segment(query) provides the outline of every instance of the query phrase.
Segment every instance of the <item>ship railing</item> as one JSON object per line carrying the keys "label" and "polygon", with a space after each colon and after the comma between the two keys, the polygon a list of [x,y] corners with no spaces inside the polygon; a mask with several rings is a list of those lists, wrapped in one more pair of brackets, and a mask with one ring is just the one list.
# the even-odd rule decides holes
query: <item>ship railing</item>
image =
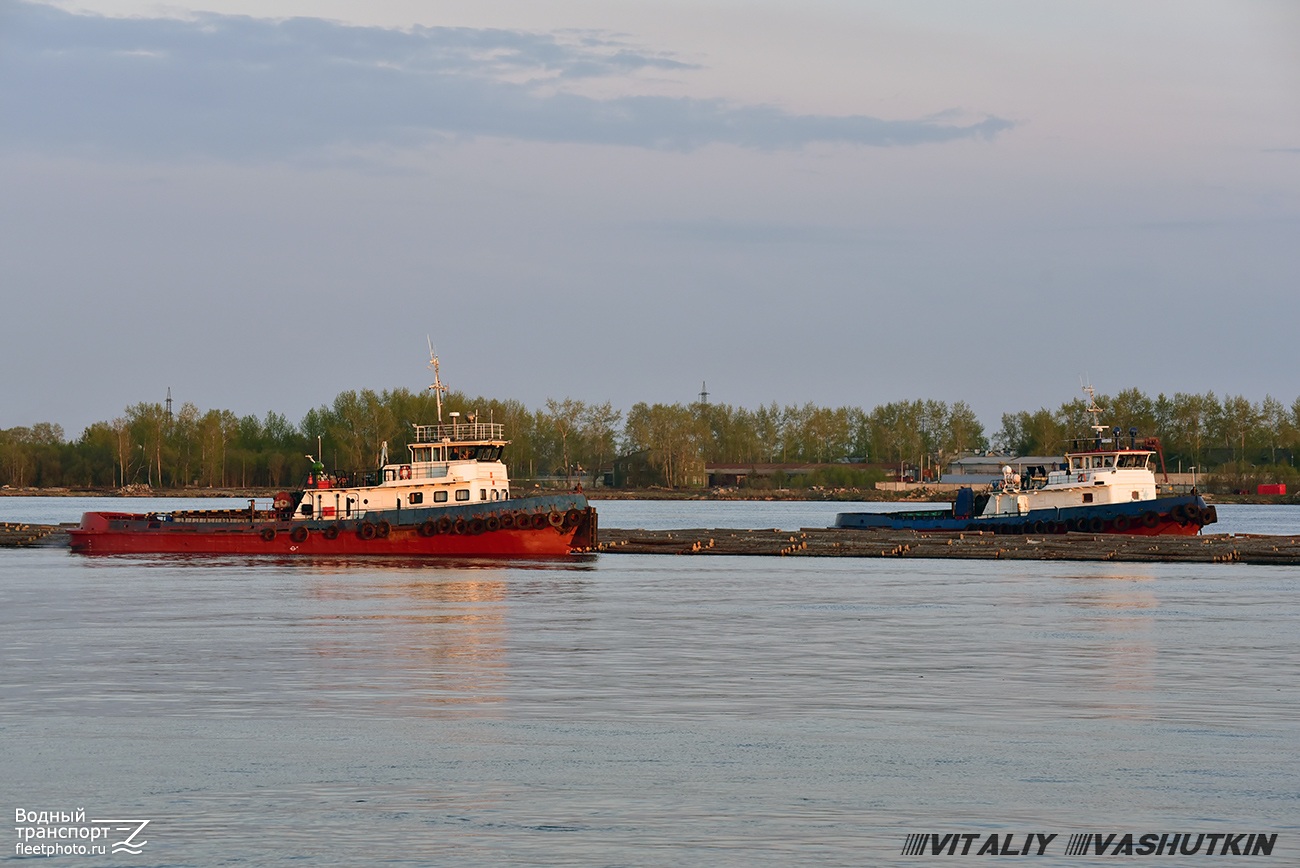
{"label": "ship railing", "polygon": [[1019,485],[1002,480],[996,480],[990,484],[990,491],[1007,494],[1020,493],[1043,489],[1055,482],[1050,476],[1046,478],[1034,476],[1035,477],[1023,477]]}
{"label": "ship railing", "polygon": [[168,513],[151,514],[151,518],[155,520],[185,523],[203,523],[207,522],[224,523],[241,520],[250,521],[263,521],[276,519],[278,514],[274,510],[256,509],[251,511],[247,508],[234,508],[232,509],[175,510]]}
{"label": "ship railing", "polygon": [[438,443],[446,439],[454,442],[473,441],[491,441],[504,440],[504,425],[500,423],[459,422],[450,424],[426,425],[414,425],[414,443]]}

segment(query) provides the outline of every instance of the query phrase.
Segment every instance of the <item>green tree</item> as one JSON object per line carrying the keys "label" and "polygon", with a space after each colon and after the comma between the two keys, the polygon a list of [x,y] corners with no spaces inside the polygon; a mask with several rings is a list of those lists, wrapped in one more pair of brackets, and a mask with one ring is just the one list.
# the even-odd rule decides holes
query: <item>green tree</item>
{"label": "green tree", "polygon": [[548,399],[544,416],[544,423],[553,434],[557,443],[567,485],[571,482],[571,473],[574,465],[570,453],[571,440],[578,434],[587,408],[584,402],[566,398],[562,401]]}
{"label": "green tree", "polygon": [[197,483],[199,471],[196,465],[202,453],[199,436],[199,424],[202,414],[194,403],[188,401],[183,403],[173,422],[171,433],[173,464],[172,479],[181,486],[188,486]]}
{"label": "green tree", "polygon": [[964,401],[957,401],[951,407],[947,416],[944,434],[940,441],[940,448],[945,455],[956,457],[964,454],[987,451],[988,446],[983,427],[973,410]]}
{"label": "green tree", "polygon": [[622,412],[614,409],[609,401],[599,404],[587,405],[580,420],[581,428],[581,439],[583,444],[586,465],[592,474],[593,479],[597,478],[612,461],[616,447],[617,426],[622,419]]}
{"label": "green tree", "polygon": [[1290,438],[1291,415],[1288,409],[1282,402],[1267,394],[1259,406],[1259,428],[1269,451],[1269,464],[1277,464],[1277,453]]}
{"label": "green tree", "polygon": [[1225,396],[1219,418],[1219,436],[1226,445],[1232,449],[1234,458],[1239,464],[1246,461],[1247,444],[1256,435],[1261,415],[1259,409],[1243,396]]}
{"label": "green tree", "polygon": [[96,422],[85,429],[75,445],[78,460],[75,477],[68,481],[87,486],[112,486],[116,480],[115,465],[116,440],[114,431],[107,422]]}
{"label": "green tree", "polygon": [[126,408],[126,423],[129,429],[132,444],[139,446],[144,460],[145,482],[150,485],[162,483],[162,451],[164,442],[167,435],[168,421],[164,406],[158,403],[140,402]]}
{"label": "green tree", "polygon": [[625,442],[629,452],[646,451],[651,466],[659,472],[667,485],[674,488],[689,484],[702,476],[704,467],[702,433],[697,416],[688,408],[679,404],[671,405],[638,403],[631,408],[624,430]]}
{"label": "green tree", "polygon": [[1005,451],[1019,455],[1031,455],[1054,454],[1060,451],[1065,442],[1065,427],[1057,416],[1043,407],[1032,413],[1025,411],[1002,415],[1002,428],[998,436],[999,446]]}
{"label": "green tree", "polygon": [[1205,447],[1220,414],[1220,404],[1212,391],[1202,394],[1175,393],[1173,400],[1170,441],[1173,447],[1171,451],[1187,459],[1189,464],[1205,466]]}
{"label": "green tree", "polygon": [[1120,392],[1111,399],[1106,407],[1108,411],[1106,419],[1109,426],[1120,428],[1124,438],[1131,429],[1136,429],[1139,436],[1156,435],[1158,429],[1155,403],[1137,388],[1131,388]]}

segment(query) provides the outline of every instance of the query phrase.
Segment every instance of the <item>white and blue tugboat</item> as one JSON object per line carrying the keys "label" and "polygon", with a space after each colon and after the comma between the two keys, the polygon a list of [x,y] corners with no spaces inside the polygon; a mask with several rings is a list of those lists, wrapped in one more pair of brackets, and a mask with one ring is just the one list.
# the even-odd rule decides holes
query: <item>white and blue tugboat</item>
{"label": "white and blue tugboat", "polygon": [[1159,441],[1151,437],[1139,443],[1136,429],[1130,429],[1126,447],[1119,428],[1109,429],[1095,422],[1102,410],[1096,406],[1092,387],[1088,385],[1089,411],[1094,417],[1094,438],[1074,441],[1065,455],[1064,469],[1050,471],[1045,478],[1023,478],[1006,465],[1002,480],[993,483],[988,493],[977,493],[973,488],[960,488],[951,508],[883,513],[839,513],[834,526],[840,528],[933,531],[981,531],[1010,534],[1039,534],[1077,532],[1149,535],[1197,535],[1202,527],[1217,521],[1216,509],[1193,489],[1189,494],[1160,496],[1153,461],[1158,458],[1164,471]]}

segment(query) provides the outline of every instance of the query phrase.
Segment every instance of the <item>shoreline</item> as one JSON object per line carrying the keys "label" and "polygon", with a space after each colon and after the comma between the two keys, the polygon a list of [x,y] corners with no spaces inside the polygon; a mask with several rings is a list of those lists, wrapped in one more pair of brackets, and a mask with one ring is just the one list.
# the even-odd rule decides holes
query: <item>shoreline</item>
{"label": "shoreline", "polygon": [[[901,492],[855,489],[787,489],[765,490],[718,489],[702,490],[628,489],[603,489],[583,492],[589,501],[640,500],[679,501],[768,501],[919,503],[939,503],[952,502],[948,492],[930,492],[923,490]],[[134,486],[124,489],[34,488],[0,488],[0,497],[120,497],[198,499],[233,499],[272,498],[281,488],[150,489],[144,486]],[[1285,505],[1300,505],[1300,494],[1274,495],[1240,494],[1219,494],[1200,492],[1207,502],[1218,504]],[[519,497],[557,493],[561,490],[539,488],[517,492]]]}

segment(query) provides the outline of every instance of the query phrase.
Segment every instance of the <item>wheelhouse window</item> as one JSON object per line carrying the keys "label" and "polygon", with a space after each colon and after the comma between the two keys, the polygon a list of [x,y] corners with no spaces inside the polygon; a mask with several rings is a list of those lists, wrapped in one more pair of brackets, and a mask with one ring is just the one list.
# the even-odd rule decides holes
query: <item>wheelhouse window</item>
{"label": "wheelhouse window", "polygon": [[478,445],[474,446],[459,446],[451,449],[451,460],[472,460],[480,462],[488,462],[499,461],[502,451],[502,446],[486,445]]}

